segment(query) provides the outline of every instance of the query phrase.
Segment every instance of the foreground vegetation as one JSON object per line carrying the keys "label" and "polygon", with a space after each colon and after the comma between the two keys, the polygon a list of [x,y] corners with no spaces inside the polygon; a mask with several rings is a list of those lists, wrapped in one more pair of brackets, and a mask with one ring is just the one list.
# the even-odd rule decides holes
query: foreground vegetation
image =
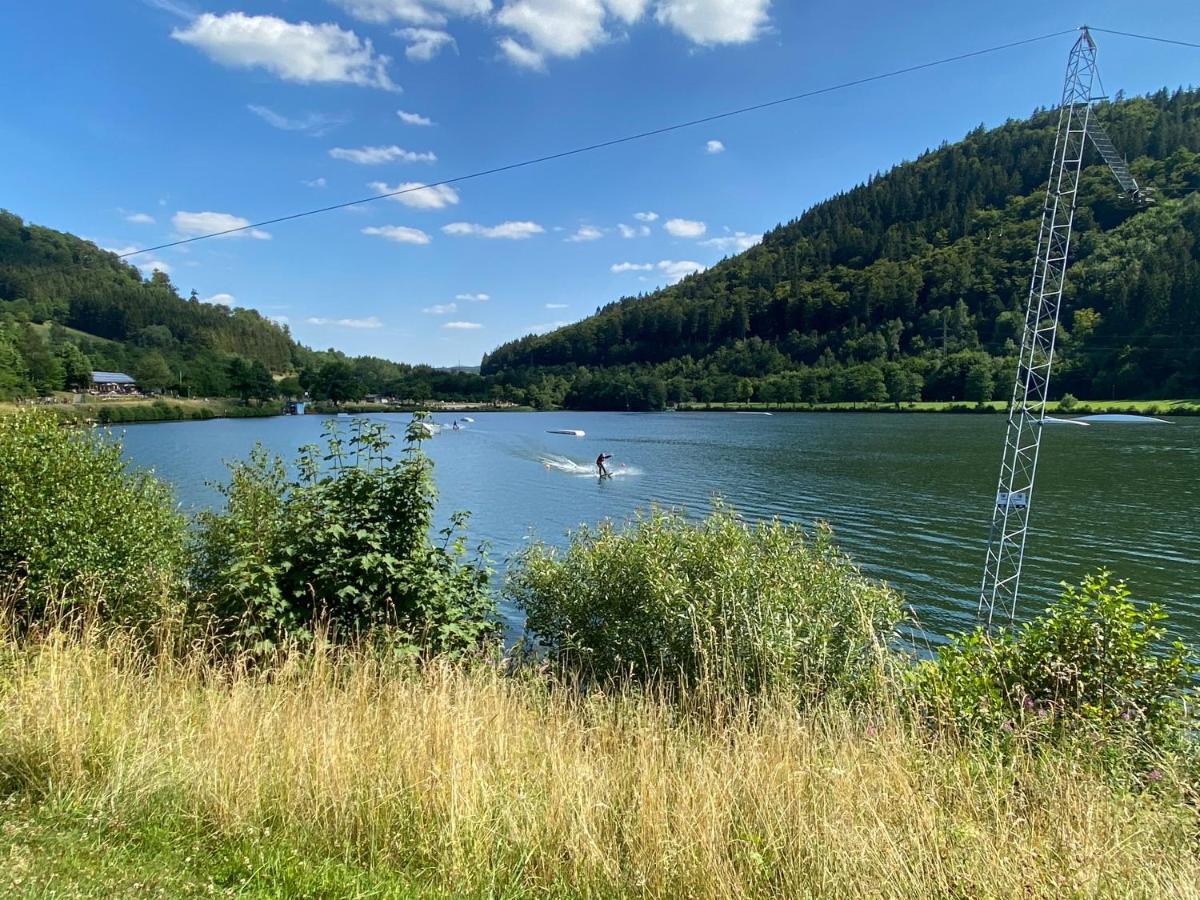
{"label": "foreground vegetation", "polygon": [[124,466],[118,451],[91,431],[64,427],[45,412],[0,419],[0,853],[0,891],[20,896],[645,896],[1188,896],[1200,881],[1192,650],[1168,641],[1160,610],[1138,604],[1104,572],[1088,579],[1020,629],[959,635],[929,660],[909,657],[896,638],[904,610],[894,591],[863,576],[822,531],[746,522],[722,506],[698,523],[661,511],[575,533],[565,549],[534,545],[512,564],[500,591],[528,617],[525,639],[507,654],[501,645],[487,559],[468,547],[463,516],[441,535],[429,534],[434,490],[419,417],[396,458],[383,429],[363,422],[302,453],[295,469],[261,451],[233,466],[224,505],[187,529],[163,485]]}

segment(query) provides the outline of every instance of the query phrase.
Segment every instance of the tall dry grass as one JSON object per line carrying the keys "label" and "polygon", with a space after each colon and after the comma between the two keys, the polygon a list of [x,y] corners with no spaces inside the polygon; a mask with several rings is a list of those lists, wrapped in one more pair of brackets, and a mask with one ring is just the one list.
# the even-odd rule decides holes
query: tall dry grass
{"label": "tall dry grass", "polygon": [[1196,894],[1200,878],[1193,816],[1166,790],[1141,796],[1112,789],[1070,756],[1001,758],[928,743],[896,717],[831,710],[801,716],[783,700],[753,710],[733,705],[720,723],[689,716],[650,695],[626,691],[582,695],[543,679],[507,677],[493,668],[431,667],[423,672],[393,670],[362,654],[313,651],[288,658],[268,676],[212,663],[202,652],[150,660],[126,641],[59,634],[20,647],[7,643],[0,666],[0,776],[7,791],[136,816],[183,816],[218,835],[288,842],[386,869],[394,866],[447,893],[670,897],[939,896],[1152,896]]}

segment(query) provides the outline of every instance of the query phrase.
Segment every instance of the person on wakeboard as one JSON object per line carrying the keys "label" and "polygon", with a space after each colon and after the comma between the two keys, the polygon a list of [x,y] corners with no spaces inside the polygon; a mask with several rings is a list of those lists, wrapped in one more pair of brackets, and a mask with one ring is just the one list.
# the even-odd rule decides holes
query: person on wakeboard
{"label": "person on wakeboard", "polygon": [[611,454],[602,453],[597,457],[596,464],[600,478],[611,477],[611,473],[609,473],[605,466],[605,461],[612,458]]}

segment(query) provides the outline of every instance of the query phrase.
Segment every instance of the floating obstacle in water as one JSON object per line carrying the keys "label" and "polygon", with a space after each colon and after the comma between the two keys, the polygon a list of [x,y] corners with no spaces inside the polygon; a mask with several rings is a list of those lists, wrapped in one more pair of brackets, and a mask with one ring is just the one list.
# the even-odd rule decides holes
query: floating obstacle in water
{"label": "floating obstacle in water", "polygon": [[546,433],[580,437],[585,437],[585,431],[573,429],[549,429]]}

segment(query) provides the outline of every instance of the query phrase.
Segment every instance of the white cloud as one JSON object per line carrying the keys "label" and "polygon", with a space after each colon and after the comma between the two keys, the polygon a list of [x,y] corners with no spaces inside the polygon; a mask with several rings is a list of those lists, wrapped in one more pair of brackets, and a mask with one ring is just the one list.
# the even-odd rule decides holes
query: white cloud
{"label": "white cloud", "polygon": [[491,11],[491,0],[335,0],[338,4],[359,20],[380,24],[397,20],[420,25],[443,25],[449,16],[460,16],[485,15]]}
{"label": "white cloud", "polygon": [[538,52],[525,47],[510,37],[504,37],[497,42],[503,53],[511,62],[520,67],[541,71],[545,69],[544,56]]}
{"label": "white cloud", "polygon": [[540,334],[556,330],[572,323],[568,321],[561,320],[553,322],[537,324],[528,327],[527,333]]}
{"label": "white cloud", "polygon": [[287,315],[270,315],[266,317],[271,321],[281,326],[289,324],[290,320]]}
{"label": "white cloud", "polygon": [[663,226],[667,232],[673,236],[683,238],[696,238],[702,236],[706,231],[706,225],[703,221],[688,220],[680,218],[666,220]]}
{"label": "white cloud", "polygon": [[660,271],[669,278],[672,283],[679,280],[688,274],[704,271],[707,267],[695,261],[681,260],[662,260],[657,263],[637,263],[625,262],[614,264],[609,269],[614,273]]}
{"label": "white cloud", "polygon": [[563,240],[570,242],[590,242],[602,238],[604,233],[599,229],[593,226],[587,225],[581,225],[575,233]]}
{"label": "white cloud", "polygon": [[228,307],[233,307],[236,301],[235,297],[228,293],[218,293],[205,298],[201,298],[201,302],[221,305]]}
{"label": "white cloud", "polygon": [[327,183],[325,177],[320,177],[310,180],[303,180],[302,182],[305,186],[318,189],[326,187]]}
{"label": "white cloud", "polygon": [[383,327],[383,323],[375,316],[364,318],[346,318],[334,319],[322,317],[309,317],[305,319],[306,324],[321,326],[331,326],[355,329],[378,329]]}
{"label": "white cloud", "polygon": [[301,132],[314,137],[319,137],[345,122],[345,118],[318,113],[308,113],[298,117],[287,117],[267,107],[249,103],[246,108],[273,127],[281,130]]}
{"label": "white cloud", "polygon": [[361,229],[362,234],[372,236],[379,236],[394,242],[421,245],[428,245],[431,241],[431,237],[425,232],[419,229],[405,226],[387,225],[383,226],[371,226]]}
{"label": "white cloud", "polygon": [[546,57],[574,58],[607,40],[609,36],[604,27],[606,9],[602,0],[508,0],[494,18],[497,24],[520,35],[522,42],[507,36],[500,41],[500,47],[510,61],[520,66],[537,69],[543,68]]}
{"label": "white cloud", "polygon": [[125,221],[136,224],[155,224],[156,221],[154,217],[146,213],[140,212],[130,212],[125,215]]}
{"label": "white cloud", "polygon": [[704,271],[707,267],[697,262],[685,260],[678,261],[662,260],[657,263],[655,268],[665,274],[672,283],[678,281],[684,277],[691,274]]}
{"label": "white cloud", "polygon": [[462,222],[451,223],[441,228],[445,234],[456,236],[476,236],[492,239],[502,239],[521,240],[543,233],[545,229],[539,224],[529,221],[507,221],[495,226],[484,226],[479,224]]}
{"label": "white cloud", "polygon": [[635,226],[631,226],[622,223],[617,226],[620,233],[623,238],[630,239],[649,236],[651,232],[649,227],[645,225]]}
{"label": "white cloud", "polygon": [[490,300],[490,295],[485,293],[465,293],[456,295],[455,299],[460,301],[479,302],[485,302]]}
{"label": "white cloud", "polygon": [[427,186],[419,182],[404,182],[392,187],[384,182],[372,182],[367,186],[378,195],[394,194],[389,198],[412,208],[421,209],[441,209],[449,205],[456,205],[459,201],[459,195],[451,185],[439,185]]}
{"label": "white cloud", "polygon": [[767,26],[770,0],[660,0],[656,9],[656,19],[687,37],[692,42],[703,45],[745,43],[755,40]]}
{"label": "white cloud", "polygon": [[368,146],[360,148],[345,148],[337,147],[330,149],[329,155],[334,158],[348,161],[362,165],[373,165],[397,161],[408,162],[436,162],[437,158],[433,152],[425,152],[421,153],[410,151],[395,145],[388,146]]}
{"label": "white cloud", "polygon": [[445,315],[457,312],[457,304],[452,302],[445,304],[435,304],[423,309],[421,312],[432,315]]}
{"label": "white cloud", "polygon": [[550,310],[564,309],[568,308],[568,304],[558,303],[546,303],[544,306],[545,309]]}
{"label": "white cloud", "polygon": [[174,15],[179,18],[189,21],[193,19],[197,14],[195,10],[185,3],[174,2],[174,0],[142,0],[149,6]]}
{"label": "white cloud", "polygon": [[405,52],[406,58],[413,62],[429,62],[444,48],[448,47],[457,50],[457,44],[453,36],[447,31],[421,27],[409,27],[398,31],[393,34],[404,40],[407,44]]}
{"label": "white cloud", "polygon": [[644,222],[652,222],[657,220],[659,216],[656,212],[650,211],[646,211],[644,212],[637,212],[633,214],[633,217],[639,221]]}
{"label": "white cloud", "polygon": [[160,271],[166,274],[170,274],[173,268],[164,261],[155,259],[147,259],[139,262],[135,260],[134,265],[146,275],[150,275],[155,271]]}
{"label": "white cloud", "polygon": [[723,237],[712,238],[699,242],[703,246],[710,246],[725,252],[732,250],[743,251],[761,242],[761,235],[750,234],[738,231]]}
{"label": "white cloud", "polygon": [[706,144],[706,153],[713,155],[723,153],[726,149],[723,143],[719,140],[708,140]]}
{"label": "white cloud", "polygon": [[192,237],[232,231],[232,234],[222,235],[228,237],[249,237],[257,239],[270,239],[271,235],[267,232],[256,228],[249,228],[250,223],[248,219],[227,213],[207,211],[201,212],[178,211],[172,218],[172,223],[175,229],[181,236]]}
{"label": "white cloud", "polygon": [[273,16],[252,16],[238,11],[221,15],[205,13],[186,26],[172,30],[172,38],[203,50],[215,63],[238,68],[263,68],[284,80],[302,83],[344,83],[398,90],[387,74],[388,56],[376,53],[371,42],[333,24],[292,23]]}
{"label": "white cloud", "polygon": [[453,330],[472,330],[479,329],[483,327],[480,323],[465,321],[449,321],[440,326],[444,329]]}
{"label": "white cloud", "polygon": [[396,113],[402,122],[409,125],[422,126],[430,126],[434,124],[431,119],[416,113],[399,110]]}

